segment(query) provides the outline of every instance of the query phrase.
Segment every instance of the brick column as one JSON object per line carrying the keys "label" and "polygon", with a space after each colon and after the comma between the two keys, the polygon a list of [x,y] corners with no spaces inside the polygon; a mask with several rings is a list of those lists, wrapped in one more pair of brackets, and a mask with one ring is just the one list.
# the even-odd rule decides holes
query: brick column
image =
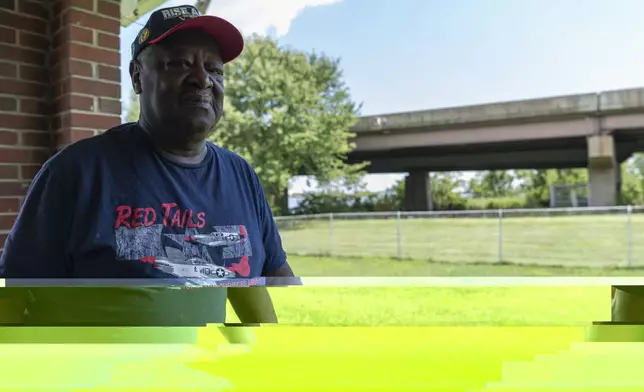
{"label": "brick column", "polygon": [[61,0],[56,2],[53,8],[53,22],[50,29],[52,38],[51,64],[53,69],[52,79],[54,111],[52,120],[53,148],[60,148],[119,124],[121,111],[120,96],[120,70],[119,37],[120,25],[119,21],[120,9],[118,2],[111,2],[104,0]]}
{"label": "brick column", "polygon": [[121,108],[120,99],[120,57],[119,53],[120,7],[118,0],[0,0],[0,106],[0,251],[16,216],[29,183],[42,164],[56,151],[64,146],[119,124]]}

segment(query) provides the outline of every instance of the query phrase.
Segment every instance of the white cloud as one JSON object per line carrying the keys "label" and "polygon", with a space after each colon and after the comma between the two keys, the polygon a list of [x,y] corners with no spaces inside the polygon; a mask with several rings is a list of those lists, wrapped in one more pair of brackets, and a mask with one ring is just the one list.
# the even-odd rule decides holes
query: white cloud
{"label": "white cloud", "polygon": [[294,19],[306,8],[333,4],[341,2],[343,0],[231,0],[213,0],[207,12],[209,14],[223,17],[238,27],[246,36],[254,33],[265,34],[273,27],[279,37],[287,34]]}
{"label": "white cloud", "polygon": [[[264,35],[273,27],[278,37],[288,34],[292,22],[305,8],[329,5],[339,3],[344,0],[212,0],[206,14],[219,16],[229,21],[241,30],[243,34],[248,35],[255,33]],[[196,0],[168,0],[161,7],[171,7],[189,4],[195,4]]]}

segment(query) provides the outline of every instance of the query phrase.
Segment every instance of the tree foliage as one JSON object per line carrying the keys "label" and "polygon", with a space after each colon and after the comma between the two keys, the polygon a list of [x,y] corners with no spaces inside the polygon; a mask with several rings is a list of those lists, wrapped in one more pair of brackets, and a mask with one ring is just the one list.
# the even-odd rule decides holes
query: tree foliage
{"label": "tree foliage", "polygon": [[206,14],[206,12],[209,6],[210,6],[211,0],[197,0],[195,4],[195,8],[197,8],[202,14]]}
{"label": "tree foliage", "polygon": [[352,150],[350,127],[355,123],[359,109],[350,98],[349,91],[343,80],[338,60],[314,53],[308,53],[279,46],[275,40],[266,37],[254,36],[247,41],[246,49],[239,59],[226,65],[226,97],[224,118],[212,138],[214,142],[238,153],[247,159],[256,170],[274,207],[277,199],[288,186],[288,179],[303,173],[314,176],[322,184],[344,177],[357,177],[364,165],[349,165],[344,163],[345,156]]}
{"label": "tree foliage", "polygon": [[431,195],[434,209],[439,210],[460,210],[465,208],[466,202],[462,196],[463,189],[465,185],[461,173],[455,172],[444,172],[440,173],[431,173],[430,177]]}
{"label": "tree foliage", "polygon": [[130,102],[127,115],[127,122],[135,122],[139,120],[140,114],[140,108],[138,95],[132,90],[130,94]]}
{"label": "tree foliage", "polygon": [[[466,182],[462,173],[430,173],[433,205],[435,210],[538,208],[549,207],[551,186],[555,184],[586,184],[588,180],[588,172],[586,168],[568,169],[498,171],[488,171],[477,173]],[[303,201],[293,213],[300,214],[343,212],[395,211],[404,209],[405,180],[400,180],[384,192],[378,194],[367,192],[363,184],[355,193],[344,193],[336,188],[325,188],[318,192],[304,195]],[[627,162],[622,165],[622,181],[620,205],[644,205],[644,154],[636,154]]]}
{"label": "tree foliage", "polygon": [[476,174],[468,183],[467,191],[472,197],[489,198],[507,197],[516,194],[516,189],[515,185],[516,177],[514,171],[485,171]]}
{"label": "tree foliage", "polygon": [[[278,204],[288,186],[289,179],[300,174],[312,175],[322,185],[343,179],[348,183],[356,183],[365,164],[345,164],[345,157],[352,149],[350,128],[357,119],[359,108],[351,99],[348,88],[344,82],[338,59],[315,53],[309,53],[279,46],[275,40],[259,36],[254,36],[247,40],[245,50],[239,58],[225,66],[225,106],[223,118],[210,140],[236,152],[248,160],[258,173],[273,208],[280,214]],[[137,121],[140,113],[138,98],[133,92],[127,121]],[[197,3],[202,8],[206,1]]]}

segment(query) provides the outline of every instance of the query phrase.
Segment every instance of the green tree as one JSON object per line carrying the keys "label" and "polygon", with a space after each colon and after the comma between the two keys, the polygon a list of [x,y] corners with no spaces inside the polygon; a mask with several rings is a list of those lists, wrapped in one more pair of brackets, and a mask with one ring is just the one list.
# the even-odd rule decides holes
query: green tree
{"label": "green tree", "polygon": [[354,179],[359,177],[364,164],[344,164],[345,157],[352,149],[350,127],[356,122],[359,108],[350,98],[349,91],[343,80],[339,60],[315,53],[308,53],[279,46],[275,40],[266,37],[254,36],[247,40],[245,52],[237,60],[226,65],[226,96],[224,117],[211,140],[238,153],[249,161],[260,177],[272,207],[281,212],[277,205],[288,186],[288,180],[293,176],[304,173],[315,176],[319,183],[324,184],[343,178]]}
{"label": "green tree", "polygon": [[515,180],[515,174],[511,171],[485,171],[479,173],[469,181],[467,191],[475,197],[489,198],[496,197],[503,197],[512,195],[516,193],[516,190],[514,186]]}
{"label": "green tree", "polygon": [[621,200],[623,204],[639,205],[644,204],[644,154],[635,154],[634,156],[622,165],[622,185]]}
{"label": "green tree", "polygon": [[636,153],[638,154],[634,154],[632,158],[627,162],[628,165],[635,174],[643,181],[644,181],[644,154],[640,153]]}
{"label": "green tree", "polygon": [[569,168],[567,169],[557,169],[521,170],[517,172],[517,177],[520,182],[520,187],[526,198],[527,207],[548,207],[550,204],[550,193],[552,185],[558,184],[586,184],[588,180],[587,170],[582,168]]}
{"label": "green tree", "polygon": [[206,12],[211,2],[211,0],[197,0],[197,1],[195,4],[195,8],[197,8],[202,14],[206,14]]}
{"label": "green tree", "polygon": [[465,185],[461,173],[455,172],[445,172],[443,173],[431,173],[430,175],[432,200],[434,209],[439,210],[460,210],[465,208],[466,202],[463,198],[461,193],[465,187]]}
{"label": "green tree", "polygon": [[135,122],[139,120],[140,112],[139,99],[137,94],[132,90],[130,94],[130,102],[128,110],[127,118],[127,122]]}

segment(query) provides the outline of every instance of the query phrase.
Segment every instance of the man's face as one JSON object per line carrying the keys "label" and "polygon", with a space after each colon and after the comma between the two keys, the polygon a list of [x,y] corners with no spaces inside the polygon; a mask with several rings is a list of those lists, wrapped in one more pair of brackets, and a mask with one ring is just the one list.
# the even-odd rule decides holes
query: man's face
{"label": "man's face", "polygon": [[151,126],[164,125],[160,128],[170,129],[165,136],[169,139],[179,141],[198,141],[208,136],[223,114],[224,82],[224,67],[219,50],[213,39],[199,30],[188,30],[175,33],[158,44],[148,48],[141,59],[141,64],[132,67],[132,80],[135,87],[139,84],[141,108],[141,113]]}

